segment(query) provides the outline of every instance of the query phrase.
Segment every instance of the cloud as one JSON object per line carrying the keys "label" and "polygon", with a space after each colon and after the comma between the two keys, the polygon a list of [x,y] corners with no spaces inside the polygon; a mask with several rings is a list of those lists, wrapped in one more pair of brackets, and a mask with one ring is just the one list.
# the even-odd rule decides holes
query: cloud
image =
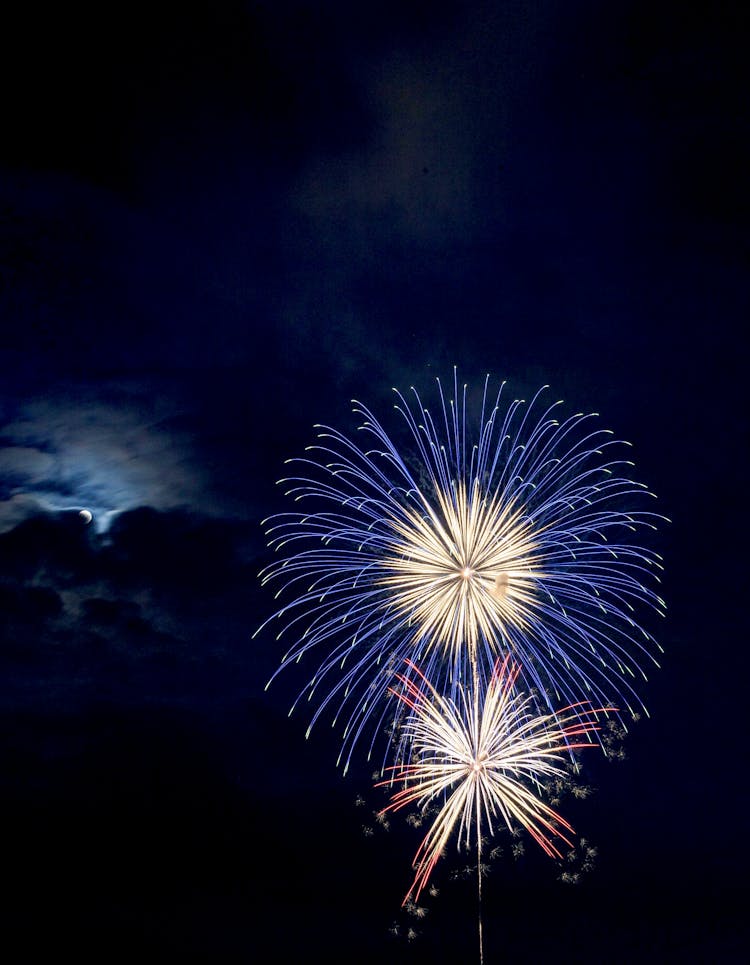
{"label": "cloud", "polygon": [[27,400],[17,407],[15,417],[3,427],[4,447],[0,448],[0,493],[6,497],[0,504],[0,529],[7,529],[40,510],[59,511],[86,508],[92,512],[99,528],[106,528],[115,515],[144,504],[163,511],[192,505],[199,512],[220,515],[231,511],[222,500],[207,497],[207,482],[196,447],[196,441],[184,418],[184,410],[179,401],[158,393],[150,393],[145,386],[133,383],[126,385],[106,385],[94,390],[83,388]]}
{"label": "cloud", "polygon": [[435,65],[394,57],[372,70],[369,93],[373,112],[378,120],[372,142],[350,153],[313,159],[300,179],[296,199],[301,211],[332,232],[346,232],[361,254],[371,253],[372,246],[395,233],[401,240],[430,245],[456,241],[456,235],[463,236],[476,214],[477,173],[474,163],[477,139],[464,110],[465,93],[451,87],[449,77],[434,70]]}
{"label": "cloud", "polygon": [[35,517],[0,535],[0,635],[7,642],[0,656],[0,708],[80,708],[93,700],[107,699],[110,703],[211,703],[217,690],[234,700],[254,691],[269,677],[278,656],[273,647],[248,649],[248,635],[258,623],[257,559],[247,552],[246,527],[239,523],[185,513],[141,509],[122,513],[104,535],[83,524],[76,513]]}
{"label": "cloud", "polygon": [[23,521],[44,511],[40,500],[29,494],[15,494],[4,500],[0,500],[0,533],[10,530]]}
{"label": "cloud", "polygon": [[33,447],[11,446],[0,450],[0,476],[9,479],[18,478],[27,483],[39,482],[51,471],[54,460],[52,456]]}

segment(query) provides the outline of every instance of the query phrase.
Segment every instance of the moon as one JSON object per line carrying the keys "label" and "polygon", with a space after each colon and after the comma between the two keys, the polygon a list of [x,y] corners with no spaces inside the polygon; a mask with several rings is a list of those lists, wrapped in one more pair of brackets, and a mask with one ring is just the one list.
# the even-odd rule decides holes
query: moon
{"label": "moon", "polygon": [[79,516],[85,524],[89,524],[92,521],[93,515],[90,511],[86,509],[79,510]]}

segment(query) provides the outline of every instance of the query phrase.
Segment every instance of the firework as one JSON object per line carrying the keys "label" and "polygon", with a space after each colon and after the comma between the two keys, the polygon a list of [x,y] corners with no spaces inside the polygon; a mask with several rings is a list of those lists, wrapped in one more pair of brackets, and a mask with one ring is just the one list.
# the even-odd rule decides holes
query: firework
{"label": "firework", "polygon": [[409,762],[391,768],[391,777],[377,786],[404,783],[381,814],[415,805],[423,809],[437,800],[442,804],[414,859],[415,878],[403,902],[417,901],[437,861],[456,831],[458,848],[471,846],[473,834],[480,866],[482,840],[502,822],[512,831],[516,823],[525,828],[550,857],[562,858],[559,842],[573,846],[567,835],[573,831],[569,823],[542,800],[543,781],[565,775],[564,764],[574,750],[592,746],[592,735],[598,728],[597,715],[610,713],[614,708],[592,708],[587,702],[563,708],[555,714],[535,715],[530,697],[513,689],[520,669],[507,658],[496,664],[484,694],[476,678],[468,687],[460,686],[457,701],[441,695],[413,664],[410,675],[396,674],[402,689],[390,689],[410,711],[403,728],[412,748]]}
{"label": "firework", "polygon": [[393,672],[407,660],[420,665],[439,693],[455,698],[460,684],[476,672],[485,686],[496,659],[510,653],[519,667],[523,685],[541,711],[588,696],[597,703],[615,703],[633,713],[642,706],[636,687],[644,663],[655,660],[659,645],[637,621],[642,604],[661,612],[664,604],[655,591],[661,557],[640,544],[639,535],[663,518],[646,506],[652,495],[644,485],[629,479],[632,463],[620,455],[625,444],[594,424],[595,414],[556,418],[560,402],[542,405],[543,389],[530,402],[504,400],[503,389],[490,393],[489,376],[476,411],[468,404],[466,386],[460,394],[455,376],[450,399],[438,380],[439,403],[433,416],[414,389],[412,405],[396,390],[405,445],[395,443],[366,406],[356,403],[362,446],[331,427],[319,426],[319,439],[302,458],[289,460],[296,473],[281,482],[301,508],[266,520],[269,545],[279,554],[261,576],[288,600],[275,614],[290,645],[276,672],[309,657],[315,669],[296,700],[312,701],[311,727],[327,706],[344,725],[341,758],[348,764],[353,747],[368,729],[371,744],[382,728]]}

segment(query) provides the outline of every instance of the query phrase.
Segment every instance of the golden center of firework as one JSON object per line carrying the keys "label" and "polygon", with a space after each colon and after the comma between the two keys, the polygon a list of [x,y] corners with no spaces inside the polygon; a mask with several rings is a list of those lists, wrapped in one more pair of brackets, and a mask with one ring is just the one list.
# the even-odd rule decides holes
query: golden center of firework
{"label": "golden center of firework", "polygon": [[512,506],[503,506],[497,497],[484,497],[476,483],[469,496],[464,485],[459,483],[448,492],[437,491],[435,507],[423,497],[421,510],[409,509],[392,524],[397,534],[391,545],[393,554],[383,565],[391,573],[380,581],[388,590],[395,605],[417,631],[418,639],[438,643],[455,656],[461,648],[476,649],[480,638],[499,645],[509,626],[522,631],[528,624],[530,612],[536,605],[536,583],[542,576],[539,551],[530,526]]}

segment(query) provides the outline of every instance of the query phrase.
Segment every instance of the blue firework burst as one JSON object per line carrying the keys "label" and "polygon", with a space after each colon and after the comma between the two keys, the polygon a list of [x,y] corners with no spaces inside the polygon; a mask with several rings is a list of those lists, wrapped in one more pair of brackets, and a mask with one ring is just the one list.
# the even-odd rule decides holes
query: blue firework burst
{"label": "blue firework burst", "polygon": [[562,402],[543,403],[546,385],[530,401],[504,399],[504,384],[492,392],[488,375],[477,412],[469,404],[465,385],[459,393],[455,372],[450,396],[438,379],[435,415],[412,388],[410,401],[395,389],[402,440],[395,441],[366,406],[354,402],[362,445],[331,427],[318,426],[318,441],[300,458],[288,460],[295,473],[280,481],[300,508],[265,520],[269,545],[279,555],[260,575],[285,601],[266,623],[279,619],[289,646],[276,673],[297,662],[311,660],[316,667],[296,699],[313,703],[310,728],[328,706],[343,723],[342,759],[348,764],[353,747],[367,730],[370,749],[388,711],[387,690],[406,659],[418,665],[438,691],[452,697],[469,673],[487,682],[497,658],[511,654],[520,667],[523,686],[544,710],[585,697],[631,711],[643,707],[636,684],[661,648],[639,621],[643,605],[663,614],[664,603],[655,590],[662,559],[640,537],[665,518],[648,507],[653,493],[630,477],[633,463],[623,457],[624,442],[596,424],[596,413],[558,416]]}

